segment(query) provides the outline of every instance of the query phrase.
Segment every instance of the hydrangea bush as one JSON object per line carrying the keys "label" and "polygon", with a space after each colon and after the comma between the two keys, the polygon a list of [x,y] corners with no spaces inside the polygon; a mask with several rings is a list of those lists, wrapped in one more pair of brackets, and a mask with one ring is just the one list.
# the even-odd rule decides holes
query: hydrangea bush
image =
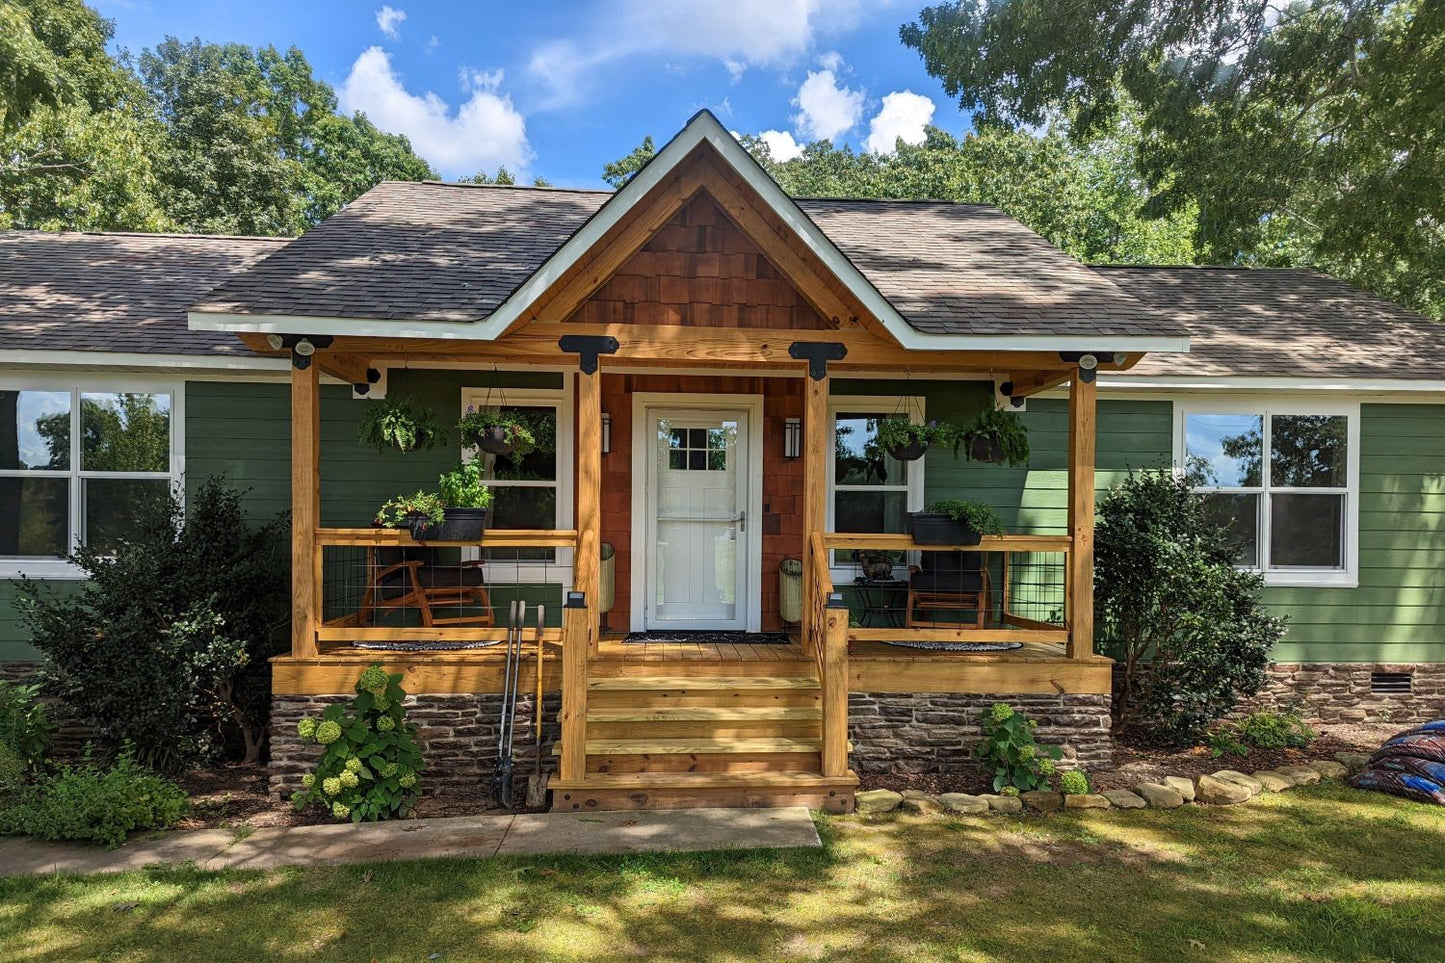
{"label": "hydrangea bush", "polygon": [[1036,744],[1033,733],[1038,724],[1006,704],[996,702],[982,717],[983,738],[975,751],[986,766],[992,767],[994,774],[992,785],[996,793],[1011,787],[1016,791],[1030,791],[1050,788],[1052,778],[1057,774],[1056,760],[1063,754],[1057,746]]}
{"label": "hydrangea bush", "polygon": [[1080,795],[1092,792],[1092,784],[1088,774],[1081,770],[1072,770],[1063,773],[1060,777],[1060,790],[1067,795]]}
{"label": "hydrangea bush", "polygon": [[325,747],[315,772],[302,777],[303,789],[292,798],[297,809],[316,804],[329,810],[337,820],[363,821],[409,816],[420,796],[419,775],[425,765],[415,740],[417,726],[407,722],[403,705],[406,694],[400,684],[402,675],[388,675],[380,664],[373,664],[364,671],[355,686],[356,696],[350,704],[326,707],[319,718],[305,717],[297,724],[297,736]]}

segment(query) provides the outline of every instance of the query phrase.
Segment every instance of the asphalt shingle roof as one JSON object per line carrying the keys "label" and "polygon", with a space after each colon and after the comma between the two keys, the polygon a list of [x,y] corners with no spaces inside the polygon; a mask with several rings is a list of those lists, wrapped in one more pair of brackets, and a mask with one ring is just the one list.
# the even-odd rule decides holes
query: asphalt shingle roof
{"label": "asphalt shingle roof", "polygon": [[0,349],[94,351],[138,353],[249,355],[249,350],[230,332],[189,332],[186,312],[205,292],[284,246],[285,239],[125,233],[0,231]]}
{"label": "asphalt shingle roof", "polygon": [[[613,195],[603,192],[384,181],[333,217],[252,270],[227,282],[196,306],[197,312],[424,321],[476,321],[490,314]],[[1013,219],[993,207],[942,202],[803,200],[798,205],[915,328],[928,333],[982,335],[1179,335],[1178,325],[1153,313]]]}
{"label": "asphalt shingle roof", "polygon": [[1445,379],[1445,326],[1330,276],[1309,269],[1100,266],[1092,270],[1156,311],[1168,314],[1186,328],[1192,341],[1189,354],[1148,354],[1129,374],[1142,375],[1409,379]]}

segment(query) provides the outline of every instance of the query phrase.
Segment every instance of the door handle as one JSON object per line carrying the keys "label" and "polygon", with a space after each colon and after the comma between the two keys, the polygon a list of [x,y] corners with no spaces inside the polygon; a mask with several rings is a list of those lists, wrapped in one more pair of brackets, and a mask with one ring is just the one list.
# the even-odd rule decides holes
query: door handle
{"label": "door handle", "polygon": [[746,532],[747,518],[747,514],[745,510],[740,512],[735,520],[738,524],[740,532]]}

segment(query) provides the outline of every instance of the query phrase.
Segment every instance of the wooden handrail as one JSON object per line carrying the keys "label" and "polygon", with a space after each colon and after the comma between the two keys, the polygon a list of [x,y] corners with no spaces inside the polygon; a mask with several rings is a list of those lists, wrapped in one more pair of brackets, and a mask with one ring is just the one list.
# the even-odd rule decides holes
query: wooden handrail
{"label": "wooden handrail", "polygon": [[314,531],[317,546],[408,547],[433,546],[471,546],[485,548],[556,547],[575,547],[578,533],[574,530],[487,530],[479,539],[462,541],[415,540],[407,530],[382,528],[319,528]]}
{"label": "wooden handrail", "polygon": [[822,533],[821,537],[825,546],[830,549],[920,550],[929,551],[952,551],[956,550],[994,552],[1069,552],[1072,547],[1072,539],[1068,536],[1036,535],[984,535],[978,544],[918,544],[910,534],[854,533]]}

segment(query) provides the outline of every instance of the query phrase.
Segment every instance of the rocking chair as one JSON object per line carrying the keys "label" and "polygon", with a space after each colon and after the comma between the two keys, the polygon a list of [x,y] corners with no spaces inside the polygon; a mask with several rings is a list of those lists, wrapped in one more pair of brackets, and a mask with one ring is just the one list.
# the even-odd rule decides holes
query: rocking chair
{"label": "rocking chair", "polygon": [[[485,579],[482,560],[441,561],[441,549],[424,547],[369,548],[367,552],[367,571],[374,574],[369,579],[358,616],[359,625],[373,625],[378,613],[408,609],[417,609],[424,627],[455,625],[459,626],[490,627],[495,625],[495,617]],[[482,609],[478,614],[439,616],[433,608],[454,607],[459,611],[467,605]]]}
{"label": "rocking chair", "polygon": [[[984,627],[990,592],[990,580],[984,553],[959,551],[924,552],[922,565],[911,565],[907,600],[906,627],[954,628],[963,623],[938,621],[938,613],[974,613],[973,626],[980,629]],[[928,619],[915,616],[932,614]]]}

